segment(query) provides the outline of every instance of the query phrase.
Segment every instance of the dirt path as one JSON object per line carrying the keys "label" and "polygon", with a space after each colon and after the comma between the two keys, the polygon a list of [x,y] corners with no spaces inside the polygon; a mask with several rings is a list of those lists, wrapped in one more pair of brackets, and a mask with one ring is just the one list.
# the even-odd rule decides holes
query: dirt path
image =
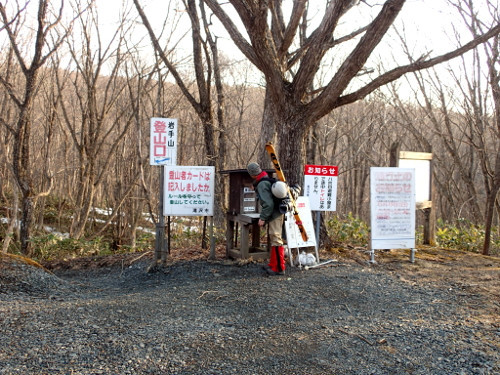
{"label": "dirt path", "polygon": [[[414,264],[410,263],[407,251],[378,252],[375,266],[368,263],[368,253],[354,249],[343,249],[335,254],[322,254],[339,260],[331,266],[309,271],[290,269],[287,277],[266,277],[259,264],[224,260],[208,262],[204,252],[192,249],[182,254],[172,254],[166,272],[145,273],[151,254],[139,254],[53,263],[49,265],[56,276],[33,266],[0,263],[0,373],[5,374],[247,374],[496,374],[500,372],[500,301],[498,297],[500,260],[440,249],[420,249]],[[24,275],[20,283],[15,276]]]}

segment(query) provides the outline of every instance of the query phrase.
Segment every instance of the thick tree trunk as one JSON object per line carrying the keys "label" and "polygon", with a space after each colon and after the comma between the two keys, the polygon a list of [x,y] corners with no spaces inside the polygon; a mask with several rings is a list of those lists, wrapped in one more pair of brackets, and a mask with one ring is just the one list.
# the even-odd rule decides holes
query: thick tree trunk
{"label": "thick tree trunk", "polygon": [[258,155],[258,161],[262,168],[271,168],[272,166],[267,153],[264,146],[268,142],[272,142],[274,145],[276,142],[276,118],[274,108],[270,99],[270,91],[266,89],[263,114],[261,126],[261,132],[260,141],[264,143],[260,145],[258,149],[262,151]]}
{"label": "thick tree trunk", "polygon": [[305,123],[300,120],[287,120],[290,122],[280,122],[278,128],[278,147],[279,145],[278,155],[285,177],[290,185],[296,184],[303,185],[303,166],[305,165],[306,137]]}

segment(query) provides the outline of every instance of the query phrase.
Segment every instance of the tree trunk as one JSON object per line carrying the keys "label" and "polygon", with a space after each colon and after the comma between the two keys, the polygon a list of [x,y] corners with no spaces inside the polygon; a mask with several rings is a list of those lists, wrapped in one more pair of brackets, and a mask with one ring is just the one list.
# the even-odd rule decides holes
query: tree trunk
{"label": "tree trunk", "polygon": [[25,106],[21,112],[13,149],[13,167],[14,173],[21,191],[21,201],[22,219],[20,229],[21,252],[23,255],[30,256],[32,252],[32,246],[30,241],[31,229],[34,214],[33,187],[30,164],[30,143],[31,123],[28,114],[30,112],[32,100],[32,95],[28,94],[33,90],[27,87],[26,92],[27,92]]}
{"label": "tree trunk", "polygon": [[94,200],[95,188],[94,182],[95,172],[91,166],[87,166],[87,168],[80,177],[80,186],[75,208],[74,216],[70,231],[70,236],[77,239],[81,238],[83,236],[92,206]]}
{"label": "tree trunk", "polygon": [[296,184],[303,185],[303,167],[305,164],[306,138],[309,121],[299,116],[291,116],[284,112],[274,111],[279,116],[276,122],[278,139],[278,155],[280,163],[282,166],[283,172],[287,180],[290,185]]}
{"label": "tree trunk", "polygon": [[18,190],[17,186],[13,186],[13,204],[12,213],[10,217],[10,222],[8,227],[6,231],[2,247],[2,252],[7,253],[10,243],[12,239],[15,235],[15,229],[18,225],[18,215],[19,197]]}
{"label": "tree trunk", "polygon": [[34,201],[32,195],[31,197],[29,191],[25,196],[23,193],[21,209],[22,207],[22,216],[20,228],[20,232],[21,250],[22,254],[29,257],[32,255],[33,249],[31,241],[30,242],[33,218],[34,208]]}
{"label": "tree trunk", "polygon": [[263,114],[261,126],[261,131],[260,142],[262,143],[258,149],[261,150],[258,154],[258,162],[262,168],[271,168],[272,166],[268,155],[265,150],[264,144],[271,141],[274,145],[276,142],[276,118],[275,114],[274,107],[271,102],[270,97],[270,92],[266,89]]}
{"label": "tree trunk", "polygon": [[495,181],[495,185],[492,190],[489,194],[487,198],[486,205],[485,230],[485,235],[482,252],[483,255],[490,255],[491,234],[492,230],[493,221],[493,217],[495,209],[495,204],[499,190],[500,186],[500,156],[497,156],[497,161]]}

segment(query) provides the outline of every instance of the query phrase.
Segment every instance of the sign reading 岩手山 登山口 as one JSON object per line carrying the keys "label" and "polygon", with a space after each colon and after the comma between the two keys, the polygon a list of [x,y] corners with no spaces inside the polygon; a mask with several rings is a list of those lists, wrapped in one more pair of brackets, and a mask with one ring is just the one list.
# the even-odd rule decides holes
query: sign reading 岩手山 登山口
{"label": "sign reading \u5ca9\u624b\u5c71 \u767b\u5c71\u53e3", "polygon": [[150,165],[176,165],[177,147],[177,119],[163,118],[150,118]]}

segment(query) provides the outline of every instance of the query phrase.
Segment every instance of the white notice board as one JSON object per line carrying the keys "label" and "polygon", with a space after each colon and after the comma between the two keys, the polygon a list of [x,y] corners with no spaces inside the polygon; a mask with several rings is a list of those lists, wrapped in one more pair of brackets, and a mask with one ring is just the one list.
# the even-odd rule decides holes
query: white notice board
{"label": "white notice board", "polygon": [[370,170],[370,199],[371,215],[371,249],[384,249],[415,248],[415,169],[411,168],[386,168],[372,167]]}
{"label": "white notice board", "polygon": [[164,205],[163,210],[164,216],[214,216],[215,166],[164,166]]}
{"label": "white notice board", "polygon": [[292,212],[287,212],[285,216],[285,225],[288,248],[312,247],[316,247],[316,240],[310,207],[309,198],[304,196],[299,196],[296,202],[300,219],[301,219],[308,237],[308,242],[303,241],[301,234],[296,223]]}

